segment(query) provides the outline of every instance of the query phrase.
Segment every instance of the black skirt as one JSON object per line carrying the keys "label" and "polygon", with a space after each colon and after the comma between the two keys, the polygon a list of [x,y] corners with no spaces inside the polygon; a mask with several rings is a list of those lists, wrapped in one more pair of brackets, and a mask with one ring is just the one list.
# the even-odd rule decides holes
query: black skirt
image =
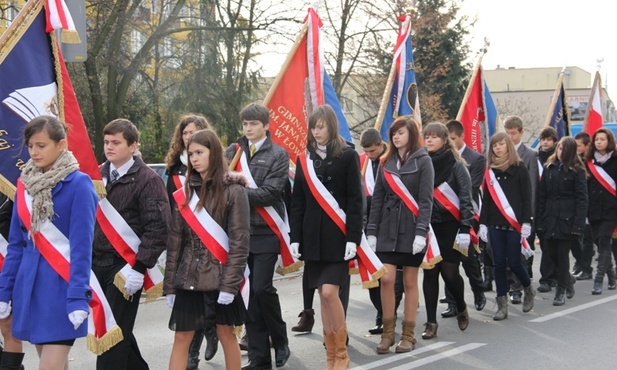
{"label": "black skirt", "polygon": [[213,323],[217,325],[239,326],[243,324],[246,316],[246,309],[240,293],[236,295],[233,302],[228,305],[222,305],[217,303],[219,291],[205,292],[199,292],[183,290],[177,290],[175,299],[169,323],[169,329],[173,331],[192,331],[204,329]]}
{"label": "black skirt", "polygon": [[399,252],[376,252],[377,256],[383,264],[394,265],[404,267],[419,267],[423,260],[425,253],[420,253],[416,254]]}
{"label": "black skirt", "polygon": [[[431,223],[432,227],[437,239],[442,259],[445,261],[456,264],[460,263],[462,254],[458,251],[454,249],[454,244],[459,227],[459,221],[447,221],[449,222],[437,223]],[[474,248],[471,244],[468,248]]]}
{"label": "black skirt", "polygon": [[305,261],[304,269],[304,273],[306,276],[309,288],[315,289],[324,284],[329,284],[341,286],[345,284],[349,275],[349,265],[347,261],[337,262],[309,261]]}

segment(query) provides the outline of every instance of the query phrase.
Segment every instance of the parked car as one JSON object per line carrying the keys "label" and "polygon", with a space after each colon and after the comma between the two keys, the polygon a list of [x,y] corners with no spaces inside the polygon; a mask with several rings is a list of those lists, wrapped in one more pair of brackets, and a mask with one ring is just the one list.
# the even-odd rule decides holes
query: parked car
{"label": "parked car", "polygon": [[149,164],[147,165],[160,175],[165,183],[167,183],[167,174],[165,173],[166,171],[166,164],[164,163],[155,163],[153,164]]}

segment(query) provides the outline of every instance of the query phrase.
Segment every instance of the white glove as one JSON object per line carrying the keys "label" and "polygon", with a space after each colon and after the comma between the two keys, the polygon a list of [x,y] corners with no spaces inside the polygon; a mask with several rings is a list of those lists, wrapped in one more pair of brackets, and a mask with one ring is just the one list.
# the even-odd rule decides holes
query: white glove
{"label": "white glove", "polygon": [[470,243],[470,234],[466,233],[459,233],[456,238],[456,240],[458,244],[461,249],[466,249],[469,247]]}
{"label": "white glove", "polygon": [[131,269],[126,278],[125,289],[128,295],[131,296],[137,292],[138,290],[142,288],[144,281],[144,274],[141,273],[133,269]]}
{"label": "white glove", "polygon": [[68,314],[69,321],[74,325],[74,329],[77,330],[88,316],[88,312],[83,310],[76,310]]}
{"label": "white glove", "polygon": [[531,225],[528,223],[523,223],[521,229],[521,236],[526,239],[527,238],[531,235]]}
{"label": "white glove", "polygon": [[291,243],[290,247],[292,256],[298,259],[302,256],[301,255],[299,252],[299,243],[297,242],[293,242],[295,243]]}
{"label": "white glove", "polygon": [[4,319],[8,317],[11,313],[11,303],[4,302],[0,302],[0,319]]}
{"label": "white glove", "polygon": [[174,294],[168,294],[165,296],[168,307],[172,309],[174,305],[176,295]]}
{"label": "white glove", "polygon": [[488,242],[488,230],[486,225],[481,224],[479,228],[478,237],[482,240],[486,242]]}
{"label": "white glove", "polygon": [[230,293],[221,291],[219,292],[219,296],[217,302],[217,303],[223,305],[227,305],[231,304],[234,300],[234,295]]}
{"label": "white glove", "polygon": [[426,245],[426,237],[416,235],[413,244],[413,254],[417,254],[421,252],[425,249]]}
{"label": "white glove", "polygon": [[356,243],[352,242],[347,242],[346,245],[345,249],[345,253],[344,260],[349,261],[347,260],[353,259],[356,255],[356,250],[357,246]]}
{"label": "white glove", "polygon": [[371,250],[375,252],[376,250],[377,239],[376,236],[369,235],[367,238],[369,247],[371,248]]}

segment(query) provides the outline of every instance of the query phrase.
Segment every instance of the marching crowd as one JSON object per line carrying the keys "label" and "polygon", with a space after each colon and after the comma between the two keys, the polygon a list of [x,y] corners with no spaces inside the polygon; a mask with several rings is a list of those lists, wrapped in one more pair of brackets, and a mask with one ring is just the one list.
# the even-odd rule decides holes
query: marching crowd
{"label": "marching crowd", "polygon": [[[538,152],[520,142],[524,131],[522,119],[511,115],[502,122],[505,130],[490,137],[485,156],[466,147],[464,127],[458,120],[421,126],[410,116],[397,117],[389,129],[386,144],[376,129],[367,129],[360,138],[362,156],[340,136],[335,112],[327,105],[314,108],[308,119],[307,150],[296,159],[293,186],[289,180],[289,154],[270,137],[268,107],[251,103],[240,112],[244,136],[226,149],[203,115],[186,115],[178,122],[166,160],[167,184],[137,156],[139,131],[128,119],[115,119],[104,128],[105,163],[100,166],[106,197],[99,201],[90,178],[79,170],[79,165],[67,146],[65,125],[54,117],[37,117],[25,126],[24,143],[31,158],[23,169],[13,201],[2,195],[0,202],[0,228],[7,251],[0,275],[0,327],[4,340],[0,369],[20,369],[24,355],[21,340],[35,344],[42,369],[68,369],[68,354],[76,339],[89,335],[88,315],[103,308],[90,309],[103,295],[117,326],[109,330],[116,340],[97,354],[97,370],[150,369],[132,333],[142,293],[160,281],[170,312],[169,329],[175,332],[168,369],[197,369],[201,344],[206,339],[205,360],[212,359],[221,343],[227,369],[258,370],[284,366],[290,357],[287,329],[273,277],[279,258],[289,269],[299,260],[304,263],[302,284],[304,307],[294,332],[311,332],[315,321],[314,296],[317,290],[327,369],[346,369],[350,363],[346,319],[350,282],[350,262],[362,256],[361,247],[369,247],[383,265],[385,273],[367,293],[376,310],[376,323],[368,332],[382,335],[375,347],[378,354],[411,352],[416,344],[416,324],[420,292],[418,277],[421,268],[426,320],[420,330],[424,341],[438,336],[437,310],[441,278],[445,285],[443,318],[455,317],[462,332],[470,325],[462,268],[469,281],[476,311],[485,309],[485,291],[496,290],[497,308],[493,320],[507,319],[509,301],[528,313],[533,307],[536,290],[532,284],[533,249],[542,248],[538,292],[555,291],[553,305],[560,306],[575,295],[575,280],[594,279],[592,294],[601,294],[606,274],[610,291],[616,289],[612,236],[617,224],[617,158],[615,138],[609,129],[558,139],[556,130],[546,127],[541,133]],[[166,250],[165,275],[157,277],[157,260]],[[247,333],[239,343],[234,328],[244,325]],[[599,256],[594,278],[592,266],[595,245]],[[248,364],[241,365],[241,348],[248,351]],[[398,341],[395,334],[399,317],[401,326]],[[570,270],[570,251],[577,262]],[[402,302],[402,318],[395,313]],[[106,324],[95,318],[93,326]]]}

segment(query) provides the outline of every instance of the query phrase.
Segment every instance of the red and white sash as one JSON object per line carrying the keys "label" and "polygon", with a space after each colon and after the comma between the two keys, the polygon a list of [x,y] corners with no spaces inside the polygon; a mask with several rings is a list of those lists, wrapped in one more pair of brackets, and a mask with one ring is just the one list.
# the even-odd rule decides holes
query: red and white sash
{"label": "red and white sash", "polygon": [[543,172],[544,171],[544,167],[541,162],[539,158],[537,161],[538,162],[538,166],[539,182],[542,178]]}
{"label": "red and white sash", "polygon": [[[460,201],[458,196],[452,187],[446,182],[444,182],[434,189],[434,199],[438,201],[443,207],[449,211],[456,220],[460,222]],[[470,236],[471,242],[477,249],[478,243],[478,237],[473,227],[470,227]],[[453,248],[466,256],[468,255],[468,248],[462,248],[455,242],[454,246]]]}
{"label": "red and white sash", "polygon": [[[91,312],[88,318],[88,329],[87,348],[99,356],[123,339],[123,335],[113,316],[113,312],[95,275],[92,271],[90,277],[90,288],[92,292],[92,297],[89,303]],[[68,283],[70,279],[70,241],[51,221],[47,220],[41,224],[39,232],[33,233],[32,238],[37,249],[58,275]],[[22,182],[18,179],[17,192],[20,196],[16,197],[19,217],[26,229],[31,230],[31,219],[32,197],[26,192]]]}
{"label": "red and white sash", "polygon": [[[374,192],[375,184],[375,178],[371,161],[364,152],[360,157],[360,168],[364,168],[366,169],[363,175],[365,191],[367,196],[372,196]],[[368,161],[365,167],[364,166],[364,161]]]}
{"label": "red and white sash", "polygon": [[617,189],[615,181],[601,166],[597,165],[590,160],[587,163],[591,173],[596,180],[613,196],[617,196]]}
{"label": "red and white sash", "polygon": [[[492,199],[504,217],[517,232],[521,233],[521,229],[522,225],[519,223],[513,210],[504,192],[495,176],[494,170],[487,168],[485,178],[488,186],[487,187]],[[526,259],[534,255],[534,251],[530,247],[526,239],[527,238],[522,238],[521,247],[521,252]]]}
{"label": "red and white sash", "polygon": [[[289,237],[290,229],[286,210],[284,214],[285,219],[281,218],[277,211],[271,206],[263,207],[255,206],[255,209],[264,220],[279,240],[280,256],[279,261],[277,264],[276,272],[282,275],[299,270],[303,263],[292,256]],[[241,155],[236,166],[236,171],[243,173],[249,181],[249,186],[252,190],[257,188],[255,181],[249,169],[246,155]],[[241,147],[237,144],[237,150],[242,151]]]}
{"label": "red and white sash", "polygon": [[182,188],[185,182],[186,178],[185,176],[184,176],[176,174],[172,175],[172,180],[176,188],[177,189],[178,189]]}
{"label": "red and white sash", "polygon": [[1,272],[4,262],[7,252],[8,242],[0,233],[0,270]]}
{"label": "red and white sash", "polygon": [[[340,207],[337,201],[319,180],[314,170],[313,161],[310,159],[308,151],[305,155],[300,155],[299,157],[301,164],[305,170],[306,175],[305,177],[309,188],[313,196],[324,211],[346,236],[346,214]],[[361,236],[361,242],[357,247],[358,267],[364,287],[370,287],[372,284],[371,279],[377,280],[387,271],[375,253],[369,246],[364,231]]]}
{"label": "red and white sash", "polygon": [[[224,229],[213,219],[206,209],[202,207],[199,211],[195,211],[199,200],[198,195],[194,192],[187,206],[183,206],[186,202],[186,196],[183,186],[172,194],[177,203],[179,211],[185,221],[188,225],[197,235],[203,244],[210,252],[221,264],[226,265],[229,251],[229,241],[228,236]],[[247,263],[244,273],[244,277],[240,287],[240,292],[246,308],[248,309],[250,287],[249,280],[249,269]]]}
{"label": "red and white sash", "polygon": [[[417,218],[419,215],[419,210],[417,202],[407,188],[402,182],[399,176],[395,176],[390,172],[384,169],[382,172],[386,181],[398,197],[402,200],[405,205]],[[421,267],[425,269],[431,269],[442,260],[437,239],[432,227],[429,222],[429,228],[427,234],[427,248]]]}
{"label": "red and white sash", "polygon": [[[96,214],[97,221],[103,232],[114,248],[127,263],[116,275],[114,279],[114,284],[123,294],[126,300],[131,299],[125,289],[126,277],[136,262],[136,258],[141,240],[126,221],[107,199],[103,198],[99,203]],[[144,278],[144,291],[146,295],[146,300],[151,301],[162,296],[163,284],[163,276],[158,266],[155,265],[153,268],[147,269]]]}

